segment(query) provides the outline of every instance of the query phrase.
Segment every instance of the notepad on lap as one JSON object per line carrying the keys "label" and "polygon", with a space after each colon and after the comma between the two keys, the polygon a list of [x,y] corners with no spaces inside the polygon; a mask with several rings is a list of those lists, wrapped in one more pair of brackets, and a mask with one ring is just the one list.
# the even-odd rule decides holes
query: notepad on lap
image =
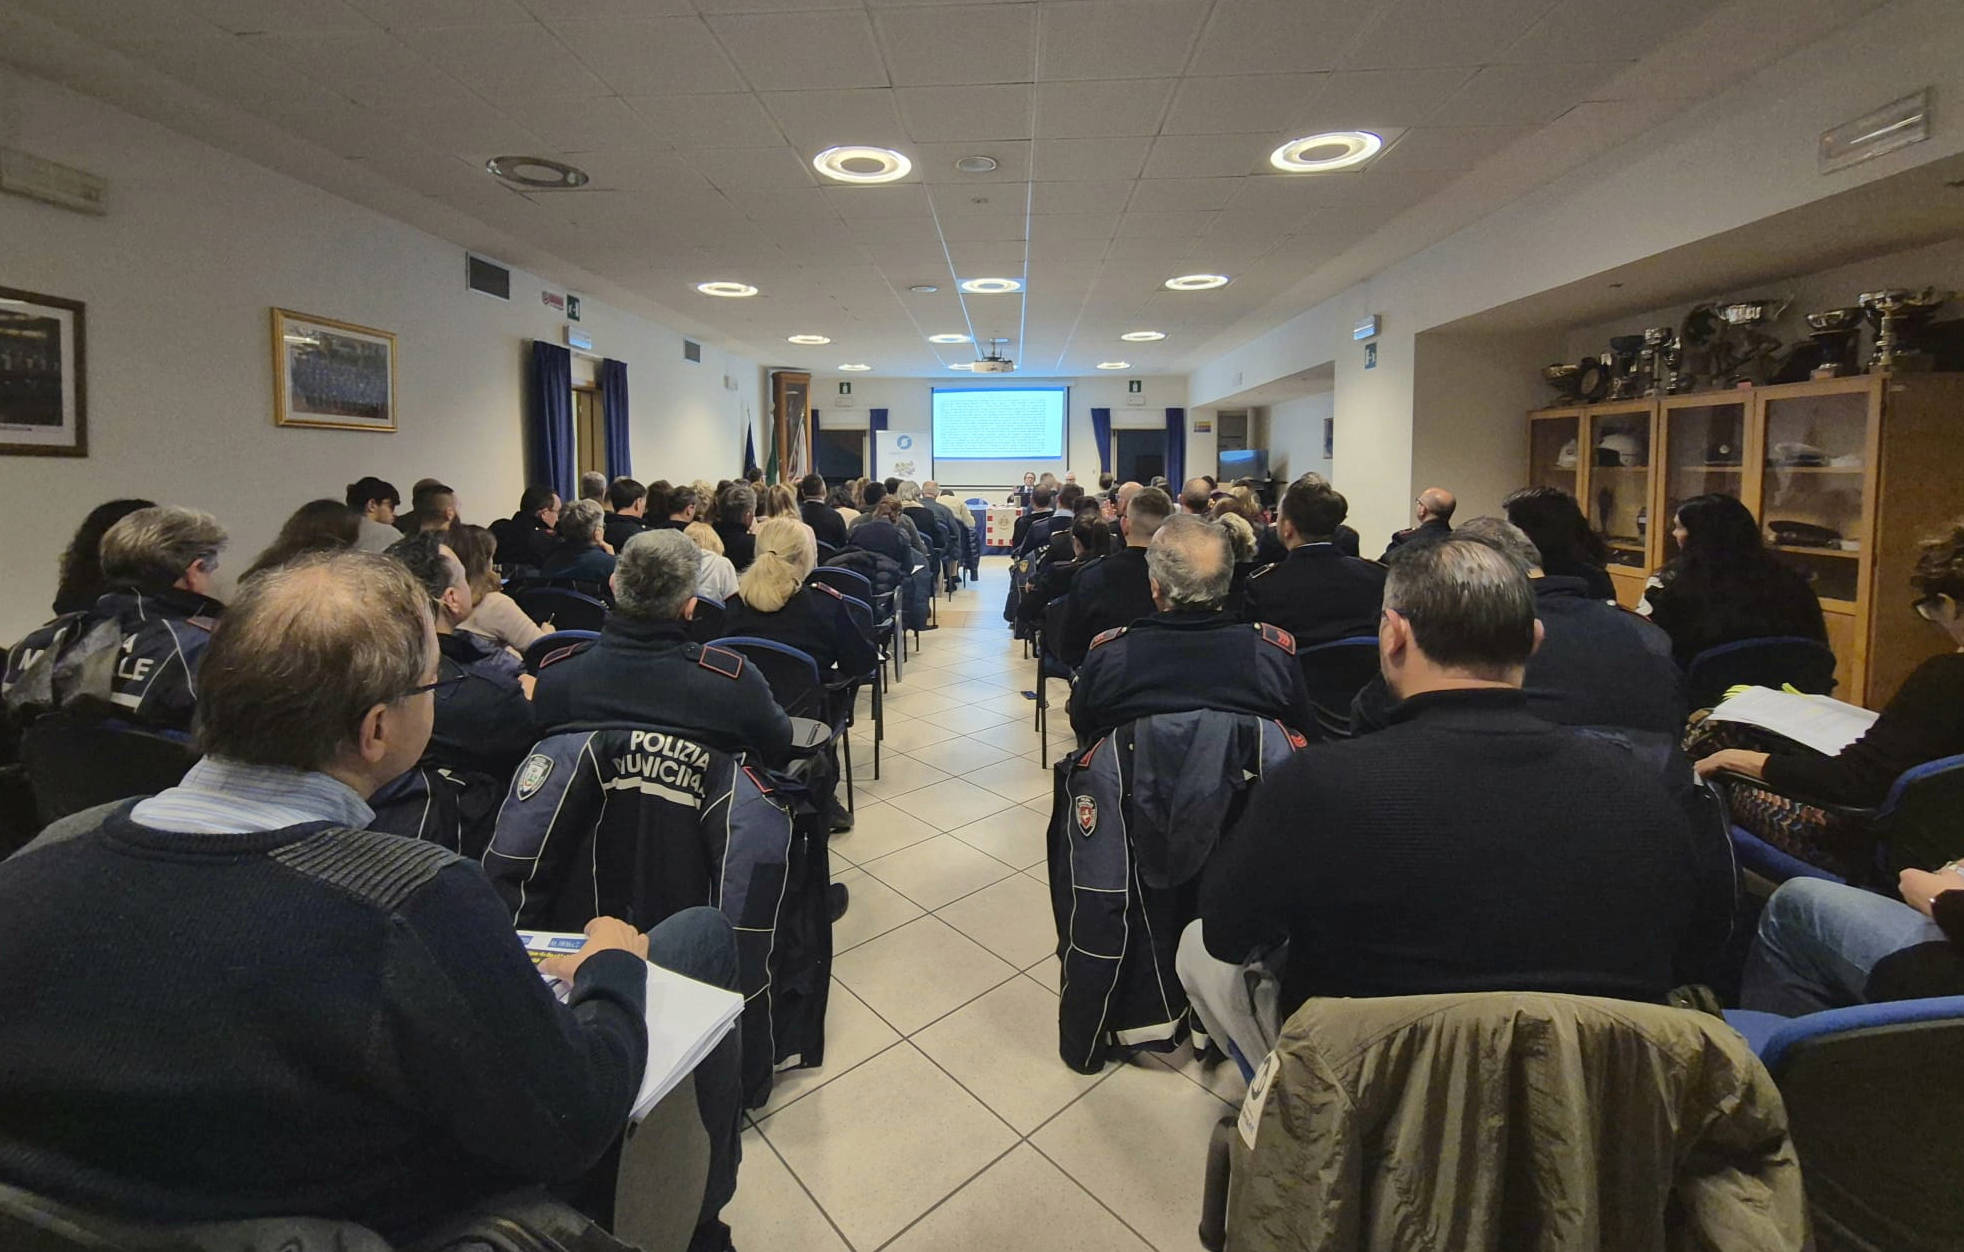
{"label": "notepad on lap", "polygon": [[[742,995],[697,981],[648,962],[645,1019],[649,1047],[642,1083],[630,1113],[630,1120],[639,1122],[723,1039],[743,1011]],[[580,934],[519,931],[518,937],[536,964],[547,957],[579,952],[586,939]],[[570,985],[548,977],[547,981],[562,1002],[570,995]]]}
{"label": "notepad on lap", "polygon": [[1737,722],[1757,726],[1826,755],[1836,755],[1868,731],[1879,715],[1875,712],[1822,695],[1796,693],[1754,686],[1720,703],[1709,715],[1710,720]]}

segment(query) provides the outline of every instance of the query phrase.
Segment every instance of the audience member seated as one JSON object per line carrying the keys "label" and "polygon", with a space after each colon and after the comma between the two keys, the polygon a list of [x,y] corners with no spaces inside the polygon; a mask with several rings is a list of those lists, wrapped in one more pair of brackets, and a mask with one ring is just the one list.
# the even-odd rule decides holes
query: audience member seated
{"label": "audience member seated", "polygon": [[[1310,746],[1257,785],[1244,817],[1208,867],[1201,890],[1200,919],[1181,941],[1180,978],[1211,1027],[1246,1018],[1242,963],[1286,939],[1276,1022],[1284,1020],[1309,996],[1377,996],[1494,990],[1538,990],[1660,1002],[1673,984],[1674,958],[1692,930],[1693,831],[1651,770],[1622,745],[1535,718],[1520,688],[1539,635],[1533,590],[1517,563],[1481,543],[1450,539],[1416,545],[1393,563],[1386,583],[1378,641],[1383,671],[1401,702],[1395,725],[1375,735]],[[1266,1051],[1260,1035],[1226,1026],[1244,1059]]]}
{"label": "audience member seated", "polygon": [[[1086,511],[1078,514],[1070,530],[1053,536],[1053,544],[1060,537],[1069,542],[1071,555],[1063,560],[1054,556],[1037,565],[1018,604],[1017,615],[1019,623],[1032,630],[1044,621],[1047,608],[1052,601],[1067,594],[1077,573],[1089,563],[1107,554],[1111,543],[1110,534],[1096,512]],[[1046,650],[1056,654],[1057,648],[1046,643]]]}
{"label": "audience member seated", "polygon": [[816,540],[834,548],[843,547],[846,541],[846,520],[828,498],[825,481],[819,474],[811,473],[800,480],[800,516],[813,530]]}
{"label": "audience member seated", "polygon": [[604,514],[598,505],[588,500],[578,500],[562,509],[555,532],[558,541],[540,568],[540,576],[551,579],[568,579],[593,583],[605,583],[614,570],[615,557],[603,548]]}
{"label": "audience member seated", "polygon": [[1554,487],[1534,486],[1514,491],[1501,502],[1508,521],[1523,531],[1541,555],[1540,567],[1548,577],[1582,579],[1584,594],[1601,601],[1615,601],[1615,587],[1606,569],[1611,553],[1603,538],[1592,528],[1573,495]]}
{"label": "audience member seated", "polygon": [[436,479],[422,479],[412,488],[412,511],[397,518],[396,527],[404,536],[421,531],[445,531],[457,520],[459,513],[456,495],[452,488]]}
{"label": "audience member seated", "polygon": [[[1040,550],[1041,542],[1047,542],[1050,520],[1055,514],[1053,493],[1049,487],[1037,486],[1030,491],[1030,508],[1016,519],[1013,527],[1011,547],[1011,558],[1020,558],[1031,555]],[[1040,530],[1041,534],[1035,543],[1031,537]]]}
{"label": "audience member seated", "polygon": [[1023,474],[1021,484],[1011,492],[1005,502],[1028,510],[1031,506],[1035,488],[1038,481],[1035,472],[1027,471]]}
{"label": "audience member seated", "polygon": [[767,519],[757,531],[757,558],[739,580],[737,598],[729,602],[725,633],[765,638],[800,649],[813,657],[826,681],[863,675],[873,670],[878,660],[875,646],[854,623],[839,592],[826,585],[804,582],[816,564],[815,538],[803,523],[789,517]]}
{"label": "audience member seated", "polygon": [[[301,1214],[363,1223],[394,1244],[487,1199],[533,1184],[573,1184],[618,1142],[645,1063],[644,953],[688,976],[733,985],[734,937],[721,915],[706,909],[679,915],[647,938],[615,919],[595,919],[583,951],[546,968],[572,985],[568,1004],[555,1001],[478,866],[433,846],[366,831],[369,794],[418,760],[429,733],[438,659],[426,590],[395,562],[368,553],[311,555],[246,584],[213,641],[200,692],[203,759],[175,789],[66,818],[0,867],[0,928],[7,957],[0,982],[11,1008],[0,1024],[0,1181],[95,1213],[152,1223],[187,1223]],[[718,1127],[727,1139],[737,1130],[734,1104]]]}
{"label": "audience member seated", "polygon": [[1415,502],[1413,527],[1394,533],[1381,560],[1388,562],[1400,548],[1414,541],[1429,542],[1440,540],[1451,534],[1450,520],[1457,502],[1452,493],[1441,488],[1431,487],[1422,491]]}
{"label": "audience member seated", "polygon": [[1738,498],[1714,492],[1682,502],[1675,514],[1672,533],[1681,553],[1652,576],[1639,610],[1670,635],[1678,664],[1684,668],[1700,653],[1722,644],[1750,638],[1801,637],[1826,643],[1825,625],[1819,602],[1804,576],[1765,547],[1758,522]]}
{"label": "audience member seated", "polygon": [[[1233,576],[1228,595],[1222,610],[1236,619],[1242,618],[1247,584],[1257,568],[1255,559],[1258,542],[1254,528],[1243,514],[1231,508],[1219,508],[1213,519],[1229,540],[1233,562]],[[1223,499],[1222,504],[1232,503]]]}
{"label": "audience member seated", "polygon": [[[856,506],[857,494],[853,486],[847,483],[831,488],[827,494],[825,503],[828,508],[839,516],[843,524],[848,525],[861,514]],[[815,528],[815,532],[822,541],[825,536]],[[843,541],[834,546],[843,546]]]}
{"label": "audience member seated", "polygon": [[[1287,549],[1281,538],[1279,526],[1281,514],[1279,501],[1275,516],[1277,522],[1258,535],[1257,561],[1262,564],[1269,564],[1286,559]],[[1339,552],[1348,557],[1361,558],[1361,540],[1357,531],[1345,524],[1339,524],[1331,540]],[[1329,488],[1331,484],[1321,474],[1306,472],[1293,481],[1313,487]]]}
{"label": "audience member seated", "polygon": [[623,476],[615,479],[606,487],[609,510],[604,517],[604,538],[608,547],[616,552],[634,535],[646,529],[645,516],[648,504],[648,490],[633,478]]}
{"label": "audience member seated", "polygon": [[1901,901],[1858,887],[1805,876],[1786,881],[1768,899],[1746,960],[1739,1007],[1789,1017],[1865,1003],[1964,994],[1964,871],[1953,861],[1934,872],[1908,868],[1898,876]]}
{"label": "audience member seated", "polygon": [[713,529],[721,541],[723,555],[728,559],[738,574],[747,569],[755,557],[756,541],[752,532],[756,525],[757,498],[747,484],[735,483],[722,490],[717,497],[717,517]]}
{"label": "audience member seated", "polygon": [[1146,552],[1150,592],[1156,613],[1096,636],[1072,686],[1069,716],[1082,744],[1126,722],[1149,715],[1203,709],[1253,714],[1301,731],[1314,723],[1292,640],[1278,628],[1242,622],[1222,612],[1232,579],[1233,563],[1228,539],[1222,528],[1198,516],[1171,516],[1158,526]]}
{"label": "audience member seated", "polygon": [[523,490],[518,509],[511,518],[493,523],[490,529],[496,538],[501,564],[509,571],[520,568],[536,570],[543,565],[554,546],[554,535],[562,505],[559,495],[550,488],[535,486]]}
{"label": "audience member seated", "polygon": [[947,501],[941,500],[941,488],[935,480],[927,480],[920,484],[920,502],[934,517],[941,526],[949,542],[949,556],[957,558],[961,555],[961,530],[973,527],[973,516],[950,497]]}
{"label": "audience member seated", "polygon": [[662,517],[647,519],[647,528],[651,530],[667,529],[682,530],[697,518],[700,502],[693,486],[684,485],[668,489],[660,505]]}
{"label": "audience member seated", "polygon": [[1204,517],[1209,516],[1211,512],[1213,484],[1202,476],[1185,481],[1177,501],[1182,514]]}
{"label": "audience member seated", "polygon": [[[124,517],[141,509],[156,507],[153,501],[138,499],[117,499],[100,504],[88,514],[76,531],[60,560],[58,588],[51,612],[58,615],[90,609],[108,588],[102,572],[100,548],[103,535]],[[397,536],[390,530],[391,542]]]}
{"label": "audience member seated", "polygon": [[213,517],[197,511],[162,505],[130,513],[105,532],[98,551],[106,590],[89,609],[61,616],[26,636],[9,651],[0,697],[18,724],[53,708],[73,706],[157,730],[188,732],[197,703],[199,665],[222,605],[210,596],[227,535]]}
{"label": "audience member seated", "polygon": [[1106,519],[1111,537],[1111,546],[1114,551],[1126,546],[1123,522],[1130,501],[1145,485],[1132,481],[1128,481],[1115,488],[1112,494],[1113,508],[1110,516]]}
{"label": "audience member seated", "polygon": [[[241,582],[267,569],[276,567],[308,553],[340,550],[354,547],[360,533],[361,517],[338,500],[320,499],[305,503],[289,517],[274,540],[240,576]],[[398,541],[402,537],[389,530]]]}
{"label": "audience member seated", "polygon": [[358,551],[383,552],[402,536],[395,524],[400,497],[393,484],[373,476],[365,476],[346,487],[345,504],[362,517],[354,546]]}
{"label": "audience member seated", "polygon": [[1771,752],[1721,744],[1757,740],[1752,728],[1702,722],[1692,736],[1692,752],[1707,751],[1695,765],[1704,777],[1725,771],[1765,782],[1766,787],[1734,786],[1728,800],[1734,821],[1768,843],[1843,877],[1866,878],[1875,850],[1864,829],[1804,801],[1862,808],[1879,806],[1897,776],[1922,763],[1964,753],[1964,549],[1964,524],[1925,544],[1911,578],[1912,610],[1947,636],[1955,648],[1924,660],[1903,682],[1873,725],[1839,753],[1830,757],[1786,740],[1766,744]]}
{"label": "audience member seated", "polygon": [[723,541],[715,529],[706,523],[693,521],[683,532],[701,550],[697,594],[721,602],[728,602],[737,592],[739,579],[735,568],[724,554]]}
{"label": "audience member seated", "polygon": [[1276,528],[1288,557],[1259,571],[1248,580],[1242,616],[1248,620],[1266,622],[1290,632],[1299,647],[1375,633],[1386,575],[1383,565],[1343,555],[1334,540],[1348,512],[1347,499],[1320,479],[1313,482],[1299,479],[1285,491]]}
{"label": "audience member seated", "polygon": [[[898,499],[892,498],[881,483],[869,482],[862,493],[866,509],[848,524],[849,543],[880,552],[901,564],[903,569],[910,571],[925,563],[929,551],[913,522],[905,517]],[[858,537],[861,530],[877,523],[888,523],[900,533],[897,542],[883,531],[876,530],[874,540],[864,542]]]}
{"label": "audience member seated", "polygon": [[608,501],[608,481],[605,474],[598,471],[590,470],[582,472],[579,483],[579,499],[592,501],[605,509]]}
{"label": "audience member seated", "polygon": [[800,513],[797,495],[787,484],[777,483],[760,492],[753,488],[758,501],[757,515],[766,518],[780,516],[798,517]]}
{"label": "audience member seated", "polygon": [[503,590],[494,566],[498,540],[488,528],[458,523],[446,535],[446,543],[462,563],[471,595],[471,610],[458,629],[484,638],[519,654],[545,633]]}
{"label": "audience member seated", "polygon": [[1160,525],[1174,512],[1170,496],[1156,488],[1142,488],[1131,496],[1120,522],[1124,545],[1107,557],[1088,563],[1076,574],[1062,619],[1057,655],[1071,665],[1081,664],[1094,637],[1117,626],[1124,626],[1155,611],[1147,565],[1147,548]]}
{"label": "audience member seated", "polygon": [[[1540,566],[1538,550],[1516,526],[1497,518],[1475,518],[1456,530],[1455,535],[1486,544],[1517,562],[1530,578],[1544,638],[1526,666],[1524,686],[1528,709],[1536,716],[1561,725],[1607,728],[1636,733],[1675,745],[1682,735],[1686,711],[1682,676],[1671,657],[1669,638],[1637,616],[1596,598],[1582,578],[1548,576]],[[1381,676],[1358,694],[1352,720],[1359,730],[1379,729],[1391,720],[1392,699]]]}
{"label": "audience member seated", "polygon": [[686,623],[694,613],[701,551],[681,532],[657,531],[634,537],[619,555],[611,583],[616,602],[596,643],[545,666],[539,673],[533,705],[543,735],[555,730],[605,723],[660,727],[699,735],[711,746],[727,751],[750,750],[774,765],[787,759],[791,732],[788,718],[776,703],[764,678],[735,653],[691,641]]}

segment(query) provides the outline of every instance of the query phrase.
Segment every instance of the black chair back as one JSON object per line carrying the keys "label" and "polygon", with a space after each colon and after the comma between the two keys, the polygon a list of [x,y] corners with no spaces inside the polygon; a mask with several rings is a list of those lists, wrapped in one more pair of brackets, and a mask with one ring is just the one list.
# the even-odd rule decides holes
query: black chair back
{"label": "black chair back", "polygon": [[1297,656],[1319,729],[1326,737],[1347,738],[1352,734],[1350,711],[1357,694],[1379,673],[1378,641],[1376,635],[1351,637],[1299,648]]}
{"label": "black chair back", "polygon": [[695,609],[689,625],[689,637],[697,643],[708,643],[722,636],[728,614],[724,602],[705,596],[698,596]]}
{"label": "black chair back", "polygon": [[126,798],[152,795],[177,784],[200,756],[188,743],[172,737],[112,721],[57,710],[36,720],[22,733],[20,750],[42,825],[95,806]]}
{"label": "black chair back", "polygon": [[856,598],[870,605],[874,598],[875,593],[872,581],[858,571],[822,564],[812,571],[805,581],[825,583],[845,596]]}
{"label": "black chair back", "polygon": [[1693,657],[1687,669],[1687,686],[1691,709],[1711,708],[1720,702],[1729,688],[1740,685],[1766,686],[1778,690],[1784,683],[1811,694],[1831,694],[1835,686],[1835,656],[1829,648],[1818,641],[1802,637],[1781,636],[1740,640],[1712,647]]}
{"label": "black chair back", "polygon": [[607,614],[607,605],[598,598],[566,588],[538,585],[526,585],[513,588],[509,593],[520,609],[536,622],[562,630],[601,630]]}
{"label": "black chair back", "polygon": [[802,650],[776,641],[754,636],[730,636],[712,640],[713,645],[739,653],[763,675],[779,705],[791,716],[825,720],[827,688],[814,658]]}
{"label": "black chair back", "polygon": [[1893,885],[1902,868],[1934,869],[1964,853],[1964,755],[1923,763],[1898,778],[1876,820],[1876,832],[1883,851],[1885,885]]}

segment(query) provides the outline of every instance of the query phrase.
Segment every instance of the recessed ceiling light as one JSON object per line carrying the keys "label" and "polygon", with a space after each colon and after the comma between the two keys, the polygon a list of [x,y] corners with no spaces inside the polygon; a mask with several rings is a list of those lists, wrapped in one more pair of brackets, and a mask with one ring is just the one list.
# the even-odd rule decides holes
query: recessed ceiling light
{"label": "recessed ceiling light", "polygon": [[937,344],[957,344],[969,342],[970,338],[968,335],[959,333],[942,333],[928,336],[928,341]]}
{"label": "recessed ceiling light", "polygon": [[787,342],[798,345],[815,346],[828,344],[832,341],[827,336],[815,334],[794,334],[787,337]]}
{"label": "recessed ceiling light", "polygon": [[586,172],[573,166],[551,159],[531,156],[507,155],[493,157],[486,162],[486,170],[505,182],[518,186],[537,189],[570,189],[582,186],[590,181]]}
{"label": "recessed ceiling light", "polygon": [[695,284],[695,288],[699,293],[711,296],[730,298],[743,298],[757,295],[759,289],[755,286],[739,282],[719,280]]}
{"label": "recessed ceiling light", "polygon": [[1213,274],[1191,274],[1167,279],[1163,285],[1166,289],[1177,291],[1192,291],[1212,289],[1226,285],[1230,280],[1228,276]]}
{"label": "recessed ceiling light", "polygon": [[974,366],[973,362],[955,362],[949,364],[948,368],[952,370],[963,371],[972,371]]}
{"label": "recessed ceiling light", "polygon": [[838,367],[841,371],[848,372],[869,372],[872,368],[871,364],[861,363],[843,363]]}
{"label": "recessed ceiling light", "polygon": [[985,155],[974,155],[961,158],[954,162],[954,168],[960,172],[972,174],[986,173],[996,170],[999,164],[996,159]]}
{"label": "recessed ceiling light", "polygon": [[1010,278],[987,277],[965,280],[960,284],[963,291],[974,294],[989,294],[1010,293],[1022,290],[1023,284],[1021,280]]}
{"label": "recessed ceiling light", "polygon": [[1124,333],[1120,336],[1121,340],[1131,342],[1152,342],[1162,340],[1168,336],[1163,332],[1152,330],[1136,330]]}
{"label": "recessed ceiling light", "polygon": [[828,148],[813,158],[813,166],[820,173],[835,180],[852,183],[886,183],[905,177],[912,169],[911,160],[900,152],[881,147],[850,145]]}
{"label": "recessed ceiling light", "polygon": [[908,290],[913,293],[920,294],[932,294],[937,293],[939,289],[937,285],[931,284],[917,284],[909,287]]}
{"label": "recessed ceiling light", "polygon": [[[1307,173],[1328,172],[1349,168],[1368,160],[1384,146],[1381,136],[1365,131],[1336,131],[1295,139],[1277,148],[1270,156],[1270,164],[1276,169],[1289,173]],[[1325,152],[1322,156],[1310,157],[1308,153]]]}
{"label": "recessed ceiling light", "polygon": [[1100,370],[1122,370],[1131,368],[1131,363],[1124,361],[1109,361],[1098,363],[1095,367]]}

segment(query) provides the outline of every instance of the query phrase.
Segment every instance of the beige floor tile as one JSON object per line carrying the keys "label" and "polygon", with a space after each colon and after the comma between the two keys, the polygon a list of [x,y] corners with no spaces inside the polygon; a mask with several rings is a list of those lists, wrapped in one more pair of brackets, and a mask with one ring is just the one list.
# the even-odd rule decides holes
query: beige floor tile
{"label": "beige floor tile", "polygon": [[1011,802],[995,793],[952,777],[900,796],[899,803],[940,830],[952,830],[1015,806]]}
{"label": "beige floor tile", "polygon": [[952,694],[960,687],[937,690],[915,689],[897,689],[888,693],[884,700],[884,708],[898,714],[911,717],[923,717],[951,708],[958,707],[963,703],[962,699]]}
{"label": "beige floor tile", "polygon": [[1053,788],[1054,776],[1048,769],[1024,756],[1011,756],[992,764],[959,772],[964,780],[984,787],[1018,803],[1042,801],[1047,803]]}
{"label": "beige floor tile", "polygon": [[868,784],[858,783],[862,795],[852,831],[832,836],[829,844],[834,853],[854,865],[860,865],[940,833],[938,827],[920,818],[901,805],[892,803],[868,803],[865,791]]}
{"label": "beige floor tile", "polygon": [[1039,736],[1028,716],[993,725],[987,729],[971,733],[969,737],[975,741],[985,743],[1011,753],[1021,755],[1034,751],[1039,747]]}
{"label": "beige floor tile", "polygon": [[863,759],[855,752],[855,783],[862,793],[882,800],[896,797],[947,779],[947,773],[897,751],[887,751],[882,754],[880,778],[874,779],[871,752],[866,753]]}
{"label": "beige floor tile", "polygon": [[781,1070],[774,1075],[770,1101],[753,1115],[759,1122],[900,1041],[899,1034],[834,978],[828,998],[825,1033],[825,1063],[818,1067]]}
{"label": "beige floor tile", "polygon": [[[761,1123],[763,1133],[857,1249],[875,1249],[969,1180],[1015,1143],[1015,1133],[909,1044],[890,1049]],[[804,1245],[794,1242],[756,1241],[754,1247],[803,1252]]]}
{"label": "beige floor tile", "polygon": [[817,1204],[755,1128],[749,1128],[741,1136],[743,1154],[735,1196],[721,1213],[737,1246],[765,1249],[796,1249],[800,1252],[850,1252],[847,1246]]}
{"label": "beige floor tile", "polygon": [[848,886],[850,894],[848,912],[832,926],[834,953],[841,953],[921,916],[925,910],[884,882],[867,874],[863,869],[853,868],[842,871],[835,869],[834,881]]}
{"label": "beige floor tile", "polygon": [[1008,759],[1009,755],[1001,750],[962,736],[909,751],[909,755],[947,772],[954,777],[963,777],[970,771]]}
{"label": "beige floor tile", "polygon": [[889,1252],[976,1252],[981,1249],[1012,1249],[1016,1252],[1149,1252],[1149,1246],[1034,1149],[1020,1145],[887,1246]]}
{"label": "beige floor tile", "polygon": [[1025,977],[1013,978],[917,1034],[912,1042],[1019,1132],[1027,1135],[1073,1100],[1111,1074],[1081,1075],[1059,1059],[1059,999]]}
{"label": "beige floor tile", "polygon": [[1050,881],[1049,865],[1047,859],[1033,866],[1026,867],[1022,872],[1043,884],[1048,888]]}
{"label": "beige floor tile", "polygon": [[935,910],[938,917],[1013,965],[1022,969],[1056,949],[1056,928],[1049,890],[1026,875],[1017,872]]}
{"label": "beige floor tile", "polygon": [[1142,1053],[1145,1058],[1183,1075],[1217,1097],[1238,1105],[1246,1094],[1247,1086],[1235,1062],[1225,1059],[1204,1066],[1195,1056],[1190,1040],[1173,1053]]}
{"label": "beige floor tile", "polygon": [[932,715],[937,723],[953,728],[967,735],[1003,724],[1007,719],[1000,711],[963,706]]}
{"label": "beige floor tile", "polygon": [[1015,975],[1016,969],[939,920],[929,916],[904,925],[834,958],[834,976],[897,1030],[908,1035]]}
{"label": "beige floor tile", "polygon": [[865,863],[863,870],[924,908],[932,911],[1006,878],[1017,875],[1015,867],[1000,862],[953,836],[944,834]]}
{"label": "beige floor tile", "polygon": [[[883,751],[911,754],[918,749],[960,737],[965,732],[942,725],[936,714],[920,718],[911,718],[886,724],[882,741]],[[869,715],[858,722],[851,732],[854,738],[855,771],[871,773],[871,747],[875,730],[873,719]]]}
{"label": "beige floor tile", "polygon": [[976,703],[1001,700],[1013,694],[1011,690],[997,683],[970,681],[944,689],[943,694],[956,698],[965,703]]}
{"label": "beige floor tile", "polygon": [[1126,1064],[1032,1136],[1031,1143],[1159,1249],[1188,1249],[1195,1246],[1195,1227],[1199,1218],[1207,1148],[1212,1129],[1231,1107],[1161,1065]]}
{"label": "beige floor tile", "polygon": [[1047,819],[1040,819],[1018,806],[997,813],[981,820],[958,828],[950,833],[998,860],[1022,870],[1042,864],[1047,854]]}
{"label": "beige floor tile", "polygon": [[1050,955],[1040,960],[1024,971],[1024,976],[1056,995],[1061,995],[1061,962],[1056,956]]}

